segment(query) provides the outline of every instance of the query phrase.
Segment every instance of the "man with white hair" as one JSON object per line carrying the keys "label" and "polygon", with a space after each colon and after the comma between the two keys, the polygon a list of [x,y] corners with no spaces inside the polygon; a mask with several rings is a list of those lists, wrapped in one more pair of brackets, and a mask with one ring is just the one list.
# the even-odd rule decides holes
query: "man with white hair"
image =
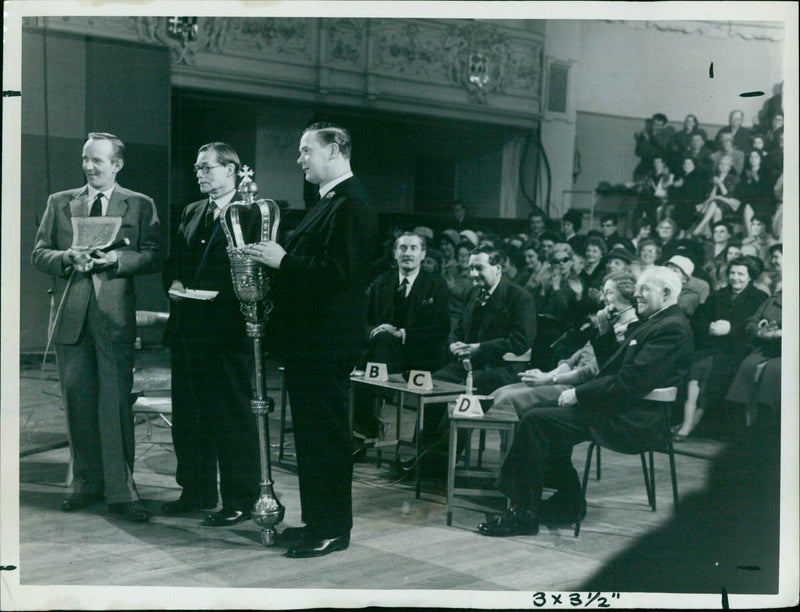
{"label": "man with white hair", "polygon": [[[675,272],[664,267],[656,267],[642,272],[635,291],[639,321],[630,325],[626,336],[620,344],[613,333],[606,334],[593,343],[599,362],[604,364],[593,379],[561,393],[557,406],[541,408],[527,413],[520,423],[511,448],[504,462],[496,486],[511,499],[511,507],[502,514],[478,525],[480,534],[491,536],[536,535],[540,521],[547,523],[572,523],[585,515],[585,505],[577,473],[570,460],[573,445],[590,439],[619,451],[637,453],[649,448],[660,437],[665,440],[671,434],[663,423],[659,403],[644,398],[655,389],[676,386],[683,380],[693,348],[691,327],[677,303],[682,283]],[[542,489],[545,485],[557,489],[553,496],[541,503]]]}

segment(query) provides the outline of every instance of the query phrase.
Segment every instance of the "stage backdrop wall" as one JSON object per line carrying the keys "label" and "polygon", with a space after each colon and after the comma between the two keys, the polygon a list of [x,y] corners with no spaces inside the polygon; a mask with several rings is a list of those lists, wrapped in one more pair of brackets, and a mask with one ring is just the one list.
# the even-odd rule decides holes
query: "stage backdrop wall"
{"label": "stage backdrop wall", "polygon": [[[50,193],[85,185],[85,179],[81,169],[81,150],[88,131],[103,131],[117,134],[126,144],[126,165],[117,177],[120,184],[153,197],[167,236],[167,204],[169,197],[169,56],[166,48],[25,28],[22,39],[22,75],[21,210],[20,347],[22,352],[42,351],[45,347],[50,310],[50,290],[54,284],[52,278],[35,270],[30,261],[35,235]],[[137,309],[165,310],[167,305],[158,274],[137,278]]]}

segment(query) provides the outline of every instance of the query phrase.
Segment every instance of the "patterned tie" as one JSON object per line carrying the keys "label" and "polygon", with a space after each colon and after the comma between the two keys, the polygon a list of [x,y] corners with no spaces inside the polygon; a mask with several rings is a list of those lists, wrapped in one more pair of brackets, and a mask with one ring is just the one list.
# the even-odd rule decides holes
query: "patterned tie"
{"label": "patterned tie", "polygon": [[485,287],[482,287],[479,296],[479,300],[480,306],[485,306],[489,299],[491,294],[489,292]]}
{"label": "patterned tie", "polygon": [[102,203],[103,195],[102,193],[98,193],[92,204],[90,211],[90,217],[97,217],[102,216]]}
{"label": "patterned tie", "polygon": [[216,221],[215,217],[215,213],[217,208],[213,200],[209,200],[205,214],[204,222],[206,229],[211,229]]}

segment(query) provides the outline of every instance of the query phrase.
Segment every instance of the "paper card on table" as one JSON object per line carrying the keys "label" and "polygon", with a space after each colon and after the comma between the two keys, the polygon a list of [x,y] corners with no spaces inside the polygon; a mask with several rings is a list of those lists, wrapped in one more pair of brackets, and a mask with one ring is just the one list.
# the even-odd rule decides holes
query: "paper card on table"
{"label": "paper card on table", "polygon": [[387,364],[383,363],[378,363],[368,362],[366,365],[365,376],[365,380],[382,381],[380,382],[388,381],[388,371]]}
{"label": "paper card on table", "polygon": [[433,390],[433,382],[431,373],[428,371],[411,370],[408,379],[408,389],[429,390]]}
{"label": "paper card on table", "polygon": [[484,416],[484,413],[480,403],[480,397],[473,395],[460,395],[457,399],[450,416],[453,418],[479,418]]}

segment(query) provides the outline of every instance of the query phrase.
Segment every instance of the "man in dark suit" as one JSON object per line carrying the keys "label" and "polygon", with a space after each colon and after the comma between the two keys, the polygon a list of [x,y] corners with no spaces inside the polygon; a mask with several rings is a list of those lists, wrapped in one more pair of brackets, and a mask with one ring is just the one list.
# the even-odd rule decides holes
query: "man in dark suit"
{"label": "man in dark suit", "polygon": [[[426,254],[426,241],[422,236],[407,231],[395,240],[394,256],[399,268],[383,273],[371,284],[367,294],[367,311],[366,316],[368,340],[359,365],[363,368],[367,362],[386,363],[389,374],[413,369],[433,371],[441,366],[444,358],[444,345],[450,330],[449,307],[449,295],[446,283],[441,274],[431,274],[419,268]],[[376,438],[380,432],[380,422],[375,412],[374,393],[367,386],[359,385],[354,390],[354,431],[368,438]]]}
{"label": "man in dark suit", "polygon": [[364,318],[363,300],[369,280],[370,267],[377,254],[377,216],[350,167],[352,145],[349,131],[333,124],[319,123],[306,128],[300,141],[298,162],[304,171],[306,180],[319,186],[321,199],[300,223],[284,247],[270,240],[247,249],[253,258],[273,269],[275,311],[271,317],[273,329],[282,331],[285,369],[295,438],[303,527],[287,528],[282,533],[282,539],[290,544],[286,555],[294,558],[319,556],[348,548],[352,523],[352,441],[347,405],[349,375],[363,346]]}
{"label": "man in dark suit", "polygon": [[[489,536],[533,535],[538,533],[540,517],[545,522],[573,522],[585,512],[578,476],[570,461],[573,445],[591,438],[607,446],[628,452],[643,450],[655,438],[671,435],[664,428],[658,403],[644,398],[655,389],[676,386],[682,382],[693,350],[691,328],[677,301],[682,283],[674,271],[659,266],[641,273],[635,294],[639,321],[630,325],[623,341],[619,344],[612,331],[593,341],[598,362],[603,364],[595,378],[561,393],[557,406],[537,409],[526,414],[520,423],[512,446],[502,466],[496,487],[511,499],[511,508],[504,513],[478,526],[479,533]],[[544,503],[539,502],[544,485],[556,488],[556,493]]]}
{"label": "man in dark suit", "polygon": [[[200,147],[194,168],[200,190],[209,197],[188,205],[182,212],[181,222],[173,241],[163,280],[170,299],[170,315],[163,342],[170,347],[172,359],[172,400],[173,418],[172,435],[177,461],[176,481],[182,488],[180,498],[162,505],[162,514],[183,515],[204,508],[213,509],[218,502],[217,463],[219,467],[219,488],[222,498],[222,510],[205,516],[205,526],[230,526],[247,519],[259,494],[259,452],[255,418],[250,409],[252,364],[252,344],[245,332],[245,321],[234,292],[226,240],[219,217],[222,208],[236,198],[236,177],[241,164],[237,154],[227,143],[215,142]],[[216,297],[207,301],[188,298],[184,295],[186,289],[217,291]],[[254,240],[253,230],[255,215],[247,216],[243,210],[244,235]]]}
{"label": "man in dark suit", "polygon": [[[111,512],[131,521],[147,521],[152,514],[139,500],[132,474],[134,457],[133,421],[130,396],[133,381],[134,345],[136,333],[134,275],[159,272],[163,264],[159,221],[152,198],[123,188],[116,183],[116,176],[124,164],[124,144],[115,136],[105,133],[90,133],[83,149],[83,168],[88,185],[51,195],[36,237],[31,260],[38,269],[59,278],[60,291],[67,292],[52,334],[55,343],[62,397],[64,404],[74,465],[74,493],[60,506],[63,511],[73,511],[105,498]],[[121,218],[117,239],[129,238],[130,244],[116,251],[104,253],[73,248],[73,219],[100,216]]]}
{"label": "man in dark suit", "polygon": [[[469,360],[473,372],[474,390],[477,394],[488,395],[499,387],[518,381],[517,374],[525,369],[527,362],[504,360],[505,355],[523,355],[532,347],[536,332],[536,311],[531,293],[506,279],[502,271],[505,256],[494,247],[483,244],[472,251],[469,261],[470,275],[474,286],[464,294],[462,313],[453,334],[453,342],[448,346],[453,361],[433,374],[434,379],[464,384],[466,377],[465,360]],[[434,403],[425,413],[423,428],[425,445],[446,448],[446,424],[443,419],[446,406]],[[425,463],[435,470],[437,463]],[[438,467],[445,464],[441,460]]]}

